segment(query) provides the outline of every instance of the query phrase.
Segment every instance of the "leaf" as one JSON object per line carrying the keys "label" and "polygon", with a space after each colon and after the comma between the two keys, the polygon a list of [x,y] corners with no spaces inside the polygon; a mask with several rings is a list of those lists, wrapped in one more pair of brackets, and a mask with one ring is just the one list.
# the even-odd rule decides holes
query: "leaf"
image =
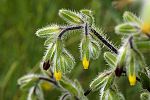
{"label": "leaf", "polygon": [[81,24],[83,23],[83,22],[82,18],[80,17],[82,16],[77,13],[69,10],[64,9],[60,9],[62,10],[59,10],[59,16],[62,18],[67,22],[71,24],[76,24],[74,25],[78,24],[76,25]]}
{"label": "leaf", "polygon": [[61,80],[59,82],[62,87],[66,90],[73,96],[78,96],[78,91],[74,84],[75,83],[73,83],[68,79],[67,79],[64,75]]}
{"label": "leaf", "polygon": [[40,86],[38,85],[31,87],[28,94],[27,100],[44,100],[43,92],[42,91]]}
{"label": "leaf", "polygon": [[43,58],[44,61],[48,61],[48,60],[52,61],[53,58],[56,50],[56,44],[52,43],[50,44],[49,44]]}
{"label": "leaf", "polygon": [[118,56],[117,57],[117,67],[123,67],[124,64],[126,60],[127,54],[129,47],[129,45],[128,44],[124,44],[122,45],[124,46],[120,47]]}
{"label": "leaf", "polygon": [[141,100],[150,100],[150,93],[148,92],[143,92],[143,94],[142,92],[140,96]]}
{"label": "leaf", "polygon": [[101,51],[100,46],[98,42],[92,39],[91,40],[89,44],[89,48],[90,56],[92,59],[97,59],[99,56]]}
{"label": "leaf", "polygon": [[93,13],[91,10],[86,9],[83,9],[79,11],[84,15],[84,17],[88,18],[86,20],[89,24],[90,25],[94,24],[94,20]]}
{"label": "leaf", "polygon": [[88,98],[84,95],[84,91],[81,85],[78,80],[74,80],[75,85],[78,91],[78,96],[79,100],[88,100]]}
{"label": "leaf", "polygon": [[113,81],[113,77],[114,77],[111,73],[111,71],[106,71],[102,73],[101,73],[94,79],[93,80],[90,84],[90,88],[92,91],[96,91],[102,88],[105,90],[110,86]]}
{"label": "leaf", "polygon": [[135,44],[140,51],[142,50],[147,51],[149,51],[150,49],[150,41],[146,40],[144,41],[134,41]]}
{"label": "leaf", "polygon": [[117,92],[111,89],[107,89],[109,90],[103,91],[104,93],[100,98],[100,100],[125,100],[124,96],[119,92]]}
{"label": "leaf", "polygon": [[30,74],[26,75],[18,79],[18,84],[22,87],[20,88],[24,90],[28,89],[36,83],[39,79],[39,75],[33,74]]}
{"label": "leaf", "polygon": [[58,65],[60,66],[61,70],[63,73],[67,73],[71,71],[71,68],[72,70],[75,64],[75,61],[73,57],[70,53],[65,50],[63,51],[65,52],[63,52],[58,60],[60,60]]}
{"label": "leaf", "polygon": [[109,65],[109,67],[110,65],[113,69],[117,67],[115,65],[117,60],[117,55],[113,54],[110,52],[105,52],[104,54],[104,58]]}
{"label": "leaf", "polygon": [[90,58],[89,45],[90,41],[89,36],[84,36],[81,41],[80,46],[80,50],[81,60],[82,58],[82,61],[85,56],[86,58],[89,62]]}
{"label": "leaf", "polygon": [[139,26],[133,23],[125,23],[121,24],[115,27],[115,32],[119,34],[125,34],[123,35],[128,34],[139,33],[140,31]]}
{"label": "leaf", "polygon": [[55,34],[53,33],[59,33],[61,30],[59,26],[57,25],[53,25],[49,26],[39,29],[35,34],[40,37],[54,37]]}
{"label": "leaf", "polygon": [[55,38],[52,36],[50,37],[48,37],[46,41],[44,43],[45,46],[49,46],[48,45],[55,42]]}
{"label": "leaf", "polygon": [[142,22],[137,16],[132,13],[128,11],[126,11],[125,13],[124,11],[123,18],[125,22],[131,22],[136,23],[140,26],[142,23]]}
{"label": "leaf", "polygon": [[142,83],[142,87],[145,89],[149,89],[150,91],[150,79],[146,73],[139,71],[138,74],[140,77],[140,82]]}

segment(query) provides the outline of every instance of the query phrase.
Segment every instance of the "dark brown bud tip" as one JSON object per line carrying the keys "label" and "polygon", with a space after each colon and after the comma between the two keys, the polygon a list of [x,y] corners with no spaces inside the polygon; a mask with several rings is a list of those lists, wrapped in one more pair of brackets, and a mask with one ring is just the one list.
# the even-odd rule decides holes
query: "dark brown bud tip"
{"label": "dark brown bud tip", "polygon": [[44,70],[48,70],[50,66],[49,60],[43,63],[43,68]]}
{"label": "dark brown bud tip", "polygon": [[84,95],[87,96],[91,91],[91,89],[87,89],[89,90],[85,91]]}
{"label": "dark brown bud tip", "polygon": [[123,68],[121,67],[117,67],[115,71],[116,76],[120,77],[123,71]]}

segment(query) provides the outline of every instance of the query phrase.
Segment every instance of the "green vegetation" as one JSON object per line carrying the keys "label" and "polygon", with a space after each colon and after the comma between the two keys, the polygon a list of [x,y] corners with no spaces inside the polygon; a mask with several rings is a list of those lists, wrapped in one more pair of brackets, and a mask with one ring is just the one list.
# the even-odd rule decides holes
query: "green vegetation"
{"label": "green vegetation", "polygon": [[[90,0],[86,1],[82,0],[71,0],[73,1],[55,0],[12,0],[14,1],[6,0],[1,0],[0,3],[0,67],[1,71],[0,78],[0,100],[26,100],[28,95],[28,90],[25,89],[33,85],[37,85],[37,91],[43,91],[44,97],[46,100],[50,99],[55,100],[61,96],[69,94],[65,94],[62,95],[59,89],[55,89],[55,85],[43,82],[41,84],[42,88],[37,84],[38,82],[37,78],[41,71],[40,67],[42,59],[45,49],[43,45],[45,40],[41,38],[37,38],[35,34],[37,30],[41,28],[49,25],[52,23],[59,25],[65,26],[67,24],[58,16],[58,12],[60,11],[59,15],[67,17],[71,22],[70,24],[79,24],[84,23],[84,21],[66,10],[62,14],[61,8],[68,9],[78,11],[83,8],[90,9],[93,13],[95,20],[93,22],[93,17],[89,16],[88,23],[90,25],[94,22],[98,28],[103,28],[98,31],[106,34],[109,39],[114,42],[119,49],[122,35],[117,35],[122,33],[127,36],[129,35],[125,33],[137,32],[138,30],[135,29],[136,25],[131,23],[123,23],[122,18],[122,14],[125,21],[135,21],[139,24],[138,18],[133,17],[131,12],[137,13],[135,15],[140,15],[139,11],[141,4],[138,0],[134,2],[128,3],[123,0],[117,1],[107,0]],[[89,70],[83,70],[81,58],[84,58],[84,55],[88,56],[88,51],[84,52],[86,47],[83,46],[83,51],[81,55],[78,48],[81,41],[81,32],[79,31],[73,33],[69,33],[69,36],[66,35],[64,43],[65,47],[69,52],[65,53],[62,58],[67,56],[69,61],[75,59],[75,65],[73,69],[61,69],[64,74],[66,71],[66,76],[73,80],[78,78],[79,84],[77,80],[71,82],[63,76],[60,84],[68,90],[73,95],[80,94],[81,99],[85,99],[83,93],[91,87],[92,91],[88,96],[89,100],[94,99],[99,99],[99,91],[96,91],[102,83],[110,83],[104,87],[109,87],[113,78],[114,74],[108,71],[103,71],[110,68],[115,71],[114,63],[119,60],[113,55],[105,48],[101,48],[101,50],[99,53],[99,47],[94,40],[89,43],[95,43],[94,45],[96,49],[92,54],[93,58],[87,58],[83,65],[87,66],[88,65],[86,60],[90,60],[90,65]],[[132,100],[133,98],[140,99],[140,95],[144,91],[141,91],[142,88],[146,89],[150,84],[144,84],[149,82],[149,79],[145,73],[139,71],[138,76],[142,78],[141,80],[142,86],[138,81],[136,85],[131,87],[130,85],[134,85],[134,82],[129,84],[127,77],[117,78],[117,82],[119,90],[118,95],[114,93],[117,92],[112,90],[108,90],[103,94],[110,94],[117,97],[119,95],[121,98],[123,93],[126,100]],[[141,41],[135,39],[134,42],[144,56],[146,60],[147,66],[150,65],[148,58],[150,57],[149,48],[150,42],[146,39]],[[22,76],[27,75],[25,74],[29,74],[32,76],[25,77],[30,84],[21,86],[25,91],[20,90],[20,86],[17,84],[17,80]],[[133,57],[137,54],[131,53],[132,51],[126,53],[130,54],[134,54],[130,57],[131,63],[128,65],[133,66]],[[148,92],[144,92],[141,96],[144,100],[148,100]],[[142,28],[142,32],[147,34],[144,35],[148,37],[147,31],[149,31],[148,28]],[[146,14],[149,10],[145,10],[145,12],[142,17],[147,20]],[[50,32],[58,32],[56,25]],[[80,12],[86,15],[91,15],[85,10]],[[134,67],[130,69],[127,71],[132,74]],[[46,37],[45,32],[40,34],[42,37]],[[39,93],[40,100],[43,96],[42,93],[36,92]],[[68,64],[70,65],[74,65],[74,60]],[[74,17],[68,18],[66,13]],[[103,79],[104,74],[108,74],[108,76]],[[34,88],[30,88],[30,92],[34,91]],[[48,41],[44,44],[47,44],[53,41]],[[119,61],[119,65],[121,65],[123,61]],[[24,84],[20,78],[20,84]],[[100,76],[96,76],[101,72],[102,73]],[[121,1],[125,4],[121,6]],[[146,23],[143,27],[147,27]],[[124,47],[128,47],[125,43]],[[36,75],[30,74],[32,73],[36,73]],[[118,34],[115,34],[115,29]],[[131,11],[129,12],[123,13],[126,11]],[[95,57],[99,59],[94,60]],[[80,83],[83,87],[81,89]],[[71,59],[73,55],[74,59]],[[133,77],[130,78],[133,80]],[[76,20],[72,20],[72,18]],[[106,52],[104,55],[104,51]],[[100,57],[96,56],[100,55]],[[93,79],[96,77],[94,81]],[[94,85],[98,83],[98,85]],[[55,84],[57,87],[57,83]]]}

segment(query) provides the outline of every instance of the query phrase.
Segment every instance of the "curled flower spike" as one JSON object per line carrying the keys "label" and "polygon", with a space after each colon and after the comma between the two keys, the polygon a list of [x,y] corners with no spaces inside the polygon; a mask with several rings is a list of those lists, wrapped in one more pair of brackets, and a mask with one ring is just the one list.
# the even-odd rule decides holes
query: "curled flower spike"
{"label": "curled flower spike", "polygon": [[89,65],[89,60],[87,60],[86,56],[84,56],[82,61],[83,67],[84,69],[88,69]]}
{"label": "curled flower spike", "polygon": [[61,80],[62,74],[60,71],[55,71],[54,74],[54,76],[56,80],[57,81]]}
{"label": "curled flower spike", "polygon": [[130,85],[132,86],[136,84],[136,75],[129,75],[129,77],[128,77]]}
{"label": "curled flower spike", "polygon": [[150,23],[143,23],[143,25],[141,27],[142,32],[148,35],[150,32]]}

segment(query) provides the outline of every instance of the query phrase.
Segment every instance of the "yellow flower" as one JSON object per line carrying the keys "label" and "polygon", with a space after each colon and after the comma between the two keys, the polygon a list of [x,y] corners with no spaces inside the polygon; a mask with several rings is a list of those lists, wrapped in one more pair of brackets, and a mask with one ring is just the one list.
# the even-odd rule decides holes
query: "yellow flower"
{"label": "yellow flower", "polygon": [[87,60],[86,56],[84,56],[82,61],[83,67],[84,69],[88,69],[89,65],[89,61]]}
{"label": "yellow flower", "polygon": [[129,77],[128,77],[130,85],[132,86],[136,84],[136,75],[129,75]]}
{"label": "yellow flower", "polygon": [[52,89],[52,85],[47,82],[43,81],[41,85],[44,90],[48,90],[47,91]]}
{"label": "yellow flower", "polygon": [[54,73],[54,76],[56,80],[57,81],[61,80],[62,74],[59,70],[58,73],[56,70]]}
{"label": "yellow flower", "polygon": [[143,23],[143,25],[141,27],[142,32],[146,34],[150,33],[150,23],[145,23],[147,22]]}

